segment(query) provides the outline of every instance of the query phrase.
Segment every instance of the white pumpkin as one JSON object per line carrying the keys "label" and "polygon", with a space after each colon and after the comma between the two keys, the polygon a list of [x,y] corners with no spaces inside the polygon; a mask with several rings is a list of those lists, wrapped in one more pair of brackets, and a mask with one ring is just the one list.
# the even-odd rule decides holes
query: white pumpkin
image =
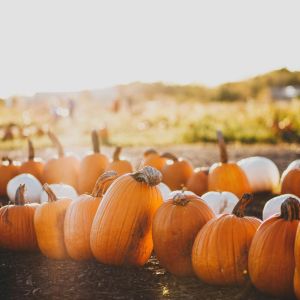
{"label": "white pumpkin", "polygon": [[10,201],[14,202],[15,198],[16,192],[20,184],[25,184],[25,199],[29,201],[31,203],[40,203],[40,195],[42,190],[42,186],[40,182],[37,178],[30,174],[25,173],[16,176],[9,181],[7,185],[7,194],[10,200]]}
{"label": "white pumpkin", "polygon": [[277,192],[279,187],[280,175],[278,168],[273,161],[265,157],[256,156],[239,160],[238,164],[244,171],[247,177],[253,193],[262,192]]}
{"label": "white pumpkin", "polygon": [[300,159],[299,159],[292,161],[284,171],[282,174],[281,181],[282,182],[284,178],[291,170],[300,168]]}
{"label": "white pumpkin", "polygon": [[206,193],[201,196],[201,199],[206,202],[207,205],[213,210],[216,215],[224,213],[232,213],[232,211],[235,206],[239,200],[239,198],[234,194],[230,192],[221,192],[211,191]]}
{"label": "white pumpkin", "polygon": [[287,198],[291,197],[295,198],[300,201],[300,199],[296,196],[292,194],[284,194],[272,198],[266,202],[266,203],[263,210],[263,220],[265,220],[275,214],[280,213],[281,209],[281,205]]}
{"label": "white pumpkin", "polygon": [[[68,198],[74,200],[76,200],[78,196],[77,192],[76,191],[72,186],[65,184],[49,184],[49,186],[54,193],[57,197],[58,198]],[[40,202],[43,203],[48,201],[48,196],[47,194],[43,189],[40,196]]]}
{"label": "white pumpkin", "polygon": [[158,187],[162,195],[163,201],[166,202],[169,198],[170,200],[170,197],[171,189],[164,183],[162,182],[158,184]]}

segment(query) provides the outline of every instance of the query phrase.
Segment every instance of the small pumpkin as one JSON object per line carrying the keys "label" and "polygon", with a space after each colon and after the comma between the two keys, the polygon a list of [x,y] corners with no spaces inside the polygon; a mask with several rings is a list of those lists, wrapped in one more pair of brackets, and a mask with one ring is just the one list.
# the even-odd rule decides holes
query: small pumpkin
{"label": "small pumpkin", "polygon": [[258,218],[244,216],[245,207],[252,201],[252,196],[246,193],[233,209],[232,214],[223,214],[207,223],[200,231],[197,236],[194,243],[192,253],[192,262],[195,273],[200,279],[207,283],[217,285],[242,285],[247,282],[248,266],[248,253],[250,245],[255,233],[261,222]]}
{"label": "small pumpkin", "polygon": [[162,172],[163,178],[163,182],[168,185],[171,190],[181,190],[182,187],[185,187],[190,177],[192,176],[193,172],[193,167],[191,163],[187,160],[182,158],[177,158],[174,154],[168,153],[164,153],[162,156],[168,159],[168,160],[165,166],[163,167]]}
{"label": "small pumpkin", "polygon": [[208,191],[208,173],[209,169],[204,167],[205,168],[196,168],[191,176],[188,180],[186,186],[187,189],[193,192],[199,196],[200,196]]}
{"label": "small pumpkin", "polygon": [[44,163],[41,158],[36,158],[34,148],[31,140],[29,138],[28,141],[28,157],[27,161],[23,162],[20,167],[19,172],[20,173],[25,173],[33,175],[36,178],[42,183],[43,183],[43,175]]}
{"label": "small pumpkin", "polygon": [[63,149],[62,145],[56,136],[51,132],[47,133],[53,144],[57,147],[58,151],[58,157],[53,158],[47,161],[44,168],[43,173],[43,178],[45,182],[49,184],[58,183],[63,183],[68,184],[72,186],[76,189],[78,188],[79,163],[79,161],[77,157],[73,155],[65,155],[64,149]]}
{"label": "small pumpkin", "polygon": [[7,194],[7,185],[10,180],[14,177],[19,174],[19,165],[17,165],[14,161],[7,157],[3,157],[0,166],[0,196],[6,196]]}
{"label": "small pumpkin", "polygon": [[152,232],[152,223],[154,214],[163,201],[160,191],[156,186],[161,180],[161,173],[157,170],[148,166],[134,173],[121,175],[117,180],[116,179],[105,194],[97,210],[92,226],[90,239],[92,252],[95,258],[102,263],[116,265],[132,265],[141,266],[145,264],[149,258],[153,249]]}
{"label": "small pumpkin", "polygon": [[[78,195],[76,191],[72,186],[65,184],[49,184],[49,186],[56,196],[58,198],[67,198],[72,200],[73,201],[77,199],[78,197]],[[40,196],[40,203],[48,202],[48,195],[46,191],[42,189]]]}
{"label": "small pumpkin", "polygon": [[140,168],[147,166],[150,166],[155,168],[160,171],[162,171],[167,161],[167,157],[166,159],[165,157],[160,155],[155,149],[149,149],[144,152],[144,158],[141,164]]}
{"label": "small pumpkin", "polygon": [[287,299],[294,297],[293,282],[295,267],[295,260],[294,251],[296,234],[300,217],[300,204],[298,200],[291,197],[283,202],[281,206],[281,213],[271,217],[262,223],[254,237],[249,252],[249,272],[252,283],[261,292],[277,297],[281,297]]}
{"label": "small pumpkin", "polygon": [[297,161],[292,162],[283,173],[281,179],[281,193],[284,194],[290,193],[300,197],[300,164],[299,160],[295,160]]}
{"label": "small pumpkin", "polygon": [[153,235],[154,251],[161,265],[171,273],[177,276],[190,276],[194,275],[191,258],[192,247],[197,234],[204,225],[215,216],[211,209],[196,195],[187,195],[183,192],[178,192],[158,209],[154,217],[153,224]]}
{"label": "small pumpkin", "polygon": [[274,162],[266,157],[255,156],[253,157],[249,157],[238,161],[238,165],[242,168],[248,179],[251,189],[253,193],[268,192],[273,193],[277,192],[280,178],[280,174],[278,168]]}
{"label": "small pumpkin", "polygon": [[24,195],[25,189],[25,185],[21,184],[16,191],[14,205],[7,205],[0,208],[0,248],[3,248],[15,251],[33,251],[38,250],[37,242],[36,237],[34,226],[34,215],[36,207],[36,204],[25,204],[26,200]]}
{"label": "small pumpkin", "polygon": [[67,251],[71,258],[77,260],[84,260],[93,258],[93,256],[90,247],[90,234],[92,223],[98,207],[104,194],[113,181],[117,178],[117,173],[113,171],[109,171],[102,174],[98,179],[91,195],[85,194],[81,195],[77,200],[72,202],[69,206],[66,213],[64,223],[64,239]]}
{"label": "small pumpkin", "polygon": [[72,200],[67,198],[57,198],[51,189],[48,184],[44,184],[43,188],[47,192],[48,196],[48,202],[41,204],[36,210],[34,217],[34,225],[36,233],[39,248],[44,255],[50,258],[55,259],[65,259],[69,257],[67,253],[66,248],[64,242],[64,220],[66,211]]}
{"label": "small pumpkin", "polygon": [[107,156],[101,153],[98,133],[96,130],[92,130],[92,135],[93,153],[86,155],[82,160],[80,164],[79,179],[79,190],[78,188],[80,194],[87,193],[91,193],[96,182],[99,176],[104,173],[107,168],[109,164],[109,161]]}
{"label": "small pumpkin", "polygon": [[211,191],[202,195],[201,198],[213,211],[213,212],[217,215],[225,213],[231,213],[234,208],[239,201],[238,197],[234,194],[230,192],[217,192]]}
{"label": "small pumpkin", "polygon": [[234,162],[228,162],[228,157],[226,147],[224,140],[223,135],[221,131],[217,131],[217,136],[220,152],[221,162],[213,164],[209,169],[208,184],[208,191],[217,191],[221,192],[224,191],[228,191],[233,193],[240,198],[245,193],[251,193],[251,188],[246,175],[242,169]]}
{"label": "small pumpkin", "polygon": [[107,171],[116,171],[119,176],[127,173],[131,173],[133,172],[133,168],[131,163],[127,160],[124,160],[120,159],[120,154],[122,150],[122,148],[117,146],[113,154],[113,158],[112,162],[110,162],[106,170]]}

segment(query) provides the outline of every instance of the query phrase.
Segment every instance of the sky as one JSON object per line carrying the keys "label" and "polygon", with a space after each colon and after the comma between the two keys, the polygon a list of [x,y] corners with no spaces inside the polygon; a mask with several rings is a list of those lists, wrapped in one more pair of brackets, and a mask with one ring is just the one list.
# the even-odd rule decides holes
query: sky
{"label": "sky", "polygon": [[225,82],[243,79],[275,69],[286,67],[292,70],[300,70],[300,0],[180,0],[135,0],[109,0],[105,1],[97,0],[25,0],[0,0],[0,99],[14,95],[31,95],[37,92],[51,92],[76,91],[106,87],[116,84],[137,81],[151,82],[156,81],[163,81],[171,83],[197,83],[212,86]]}

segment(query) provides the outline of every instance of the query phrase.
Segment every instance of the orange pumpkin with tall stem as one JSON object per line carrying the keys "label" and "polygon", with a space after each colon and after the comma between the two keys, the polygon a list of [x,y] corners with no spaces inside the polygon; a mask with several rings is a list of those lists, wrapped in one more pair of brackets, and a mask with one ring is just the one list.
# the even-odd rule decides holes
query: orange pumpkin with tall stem
{"label": "orange pumpkin with tall stem", "polygon": [[113,155],[113,161],[111,162],[110,163],[107,169],[107,171],[116,171],[119,176],[124,174],[133,172],[133,168],[131,163],[127,160],[124,160],[120,159],[120,154],[122,150],[122,148],[120,147],[116,147],[116,148]]}
{"label": "orange pumpkin with tall stem", "polygon": [[168,159],[162,156],[154,149],[149,149],[144,152],[144,158],[141,164],[140,168],[144,167],[145,166],[150,166],[155,168],[160,171],[163,169]]}

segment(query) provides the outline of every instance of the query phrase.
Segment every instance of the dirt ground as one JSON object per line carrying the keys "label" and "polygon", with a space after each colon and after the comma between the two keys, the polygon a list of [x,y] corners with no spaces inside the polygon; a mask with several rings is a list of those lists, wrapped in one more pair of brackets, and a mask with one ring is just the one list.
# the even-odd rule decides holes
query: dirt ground
{"label": "dirt ground", "polygon": [[[0,299],[115,299],[205,299],[209,300],[224,299],[263,299],[267,300],[276,299],[261,294],[253,288],[228,287],[210,286],[195,278],[180,278],[173,276],[160,267],[154,255],[143,268],[121,268],[102,265],[94,261],[76,262],[70,260],[62,261],[49,260],[38,253],[16,253],[0,250]],[[229,150],[231,160],[237,160],[244,157],[255,155],[261,155],[271,158],[278,166],[281,172],[291,161],[298,158],[298,147],[286,145],[276,146],[240,146],[230,145]],[[213,145],[189,145],[159,148],[159,151],[171,151],[178,155],[181,155],[191,160],[195,166],[206,166],[218,160],[218,149]],[[247,214],[260,217],[264,203],[273,196],[264,194],[255,196],[255,200],[252,206],[248,209]],[[138,165],[144,148],[124,149],[124,154]],[[44,151],[38,154],[46,158],[51,152]],[[21,153],[17,151],[12,154],[17,158],[21,158]],[[112,149],[104,148],[105,153],[110,154]],[[84,153],[85,149],[77,149],[80,155]],[[7,199],[2,199],[3,204]]]}

